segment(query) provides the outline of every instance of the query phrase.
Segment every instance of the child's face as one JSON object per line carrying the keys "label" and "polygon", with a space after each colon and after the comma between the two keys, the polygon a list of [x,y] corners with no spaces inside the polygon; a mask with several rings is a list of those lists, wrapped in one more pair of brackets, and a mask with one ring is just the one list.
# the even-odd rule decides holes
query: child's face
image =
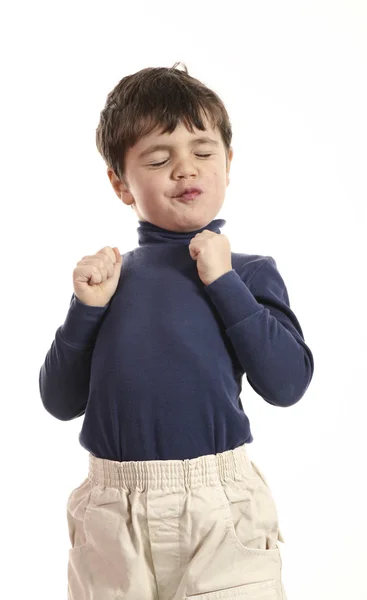
{"label": "child's face", "polygon": [[[208,125],[206,131],[195,130],[191,134],[181,123],[172,134],[167,133],[163,135],[157,130],[142,138],[125,154],[125,181],[121,183],[110,168],[107,172],[117,196],[127,205],[134,203],[134,210],[141,221],[148,221],[160,227],[173,231],[193,231],[204,226],[213,220],[220,210],[224,201],[226,189],[229,183],[229,171],[233,153],[231,148],[227,162],[224,144],[219,132]],[[178,188],[187,186],[199,186],[203,191],[192,203],[184,203],[174,198]],[[154,144],[166,144],[168,148],[155,150],[143,156],[140,154]],[[200,137],[208,137],[218,143],[194,143]]]}

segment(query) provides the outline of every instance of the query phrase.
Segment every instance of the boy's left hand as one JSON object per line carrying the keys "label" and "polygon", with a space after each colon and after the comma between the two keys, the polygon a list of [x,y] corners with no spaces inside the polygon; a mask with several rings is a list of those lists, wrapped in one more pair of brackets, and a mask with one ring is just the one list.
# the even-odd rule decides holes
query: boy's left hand
{"label": "boy's left hand", "polygon": [[231,250],[229,240],[225,235],[216,233],[209,230],[205,230],[192,238],[189,245],[189,250],[191,258],[197,261],[197,268],[199,276],[202,282],[207,286],[226,273],[232,270],[231,255]]}

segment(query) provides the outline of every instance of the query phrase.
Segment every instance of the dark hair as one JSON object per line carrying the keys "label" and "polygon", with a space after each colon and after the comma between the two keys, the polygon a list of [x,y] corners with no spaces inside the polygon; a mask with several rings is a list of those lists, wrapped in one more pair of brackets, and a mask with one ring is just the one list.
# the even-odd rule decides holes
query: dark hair
{"label": "dark hair", "polygon": [[108,167],[112,168],[116,176],[122,181],[124,177],[125,163],[125,153],[143,136],[148,134],[157,127],[161,127],[164,133],[172,133],[179,122],[183,121],[189,131],[193,132],[193,125],[201,131],[205,130],[202,118],[203,112],[213,129],[219,129],[227,155],[232,142],[232,128],[226,108],[218,95],[198,80],[190,76],[185,64],[185,71],[175,69],[179,62],[171,68],[147,68],[123,78],[108,95],[105,106],[100,115],[100,119],[96,132],[96,146]]}

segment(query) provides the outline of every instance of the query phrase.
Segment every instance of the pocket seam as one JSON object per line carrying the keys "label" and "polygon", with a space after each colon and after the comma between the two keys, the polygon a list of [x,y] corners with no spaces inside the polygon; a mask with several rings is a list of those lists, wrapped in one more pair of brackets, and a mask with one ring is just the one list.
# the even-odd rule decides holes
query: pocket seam
{"label": "pocket seam", "polygon": [[269,553],[275,555],[280,554],[280,550],[277,542],[275,548],[264,549],[260,548],[251,548],[246,546],[238,539],[233,521],[232,515],[227,497],[223,489],[222,485],[217,487],[217,491],[220,497],[219,499],[224,513],[224,517],[226,530],[232,543],[236,545],[241,551],[248,554],[253,555],[269,556]]}
{"label": "pocket seam", "polygon": [[[234,598],[234,594],[241,592],[246,595],[249,594],[249,598],[253,598],[253,594],[259,592],[265,593],[268,591],[275,593],[274,600],[277,598],[277,583],[275,579],[271,579],[265,581],[241,585],[226,590],[222,590],[204,593],[205,594],[196,594],[188,596],[185,595],[185,600],[226,600],[226,597],[231,600]],[[259,596],[259,600],[264,596]],[[231,595],[228,598],[227,593]]]}
{"label": "pocket seam", "polygon": [[[68,552],[69,556],[75,554],[79,554],[87,549],[90,545],[90,541],[89,539],[86,525],[87,523],[91,507],[93,494],[96,486],[92,485],[92,487],[89,493],[89,498],[85,510],[82,525],[86,540],[84,544],[76,546],[69,548]],[[86,481],[85,479],[82,484],[79,486],[70,494],[69,499],[70,500],[74,492],[76,492]],[[69,500],[68,503],[69,505]]]}

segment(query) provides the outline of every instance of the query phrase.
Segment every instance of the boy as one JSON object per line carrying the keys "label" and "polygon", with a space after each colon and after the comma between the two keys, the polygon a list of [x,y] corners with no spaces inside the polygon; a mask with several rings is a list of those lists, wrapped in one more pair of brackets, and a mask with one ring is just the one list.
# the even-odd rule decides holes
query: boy
{"label": "boy", "polygon": [[97,146],[107,165],[109,179],[118,197],[134,210],[139,220],[139,247],[121,256],[117,248],[106,247],[78,262],[73,274],[74,290],[66,320],[58,330],[40,372],[40,392],[45,409],[58,419],[67,421],[86,414],[78,441],[89,453],[89,476],[71,493],[66,506],[71,546],[68,565],[68,600],[195,600],[286,599],[282,578],[282,564],[278,541],[285,542],[280,531],[275,501],[264,476],[248,456],[246,446],[254,440],[239,396],[243,374],[259,396],[272,405],[287,407],[301,400],[313,376],[313,356],[305,341],[298,320],[290,308],[286,287],[272,257],[232,253],[228,239],[219,231],[226,221],[214,219],[223,204],[233,153],[231,146],[232,131],[227,111],[217,95],[185,71],[176,70],[177,63],[171,68],[149,68],[122,79],[109,95],[97,129]]}

